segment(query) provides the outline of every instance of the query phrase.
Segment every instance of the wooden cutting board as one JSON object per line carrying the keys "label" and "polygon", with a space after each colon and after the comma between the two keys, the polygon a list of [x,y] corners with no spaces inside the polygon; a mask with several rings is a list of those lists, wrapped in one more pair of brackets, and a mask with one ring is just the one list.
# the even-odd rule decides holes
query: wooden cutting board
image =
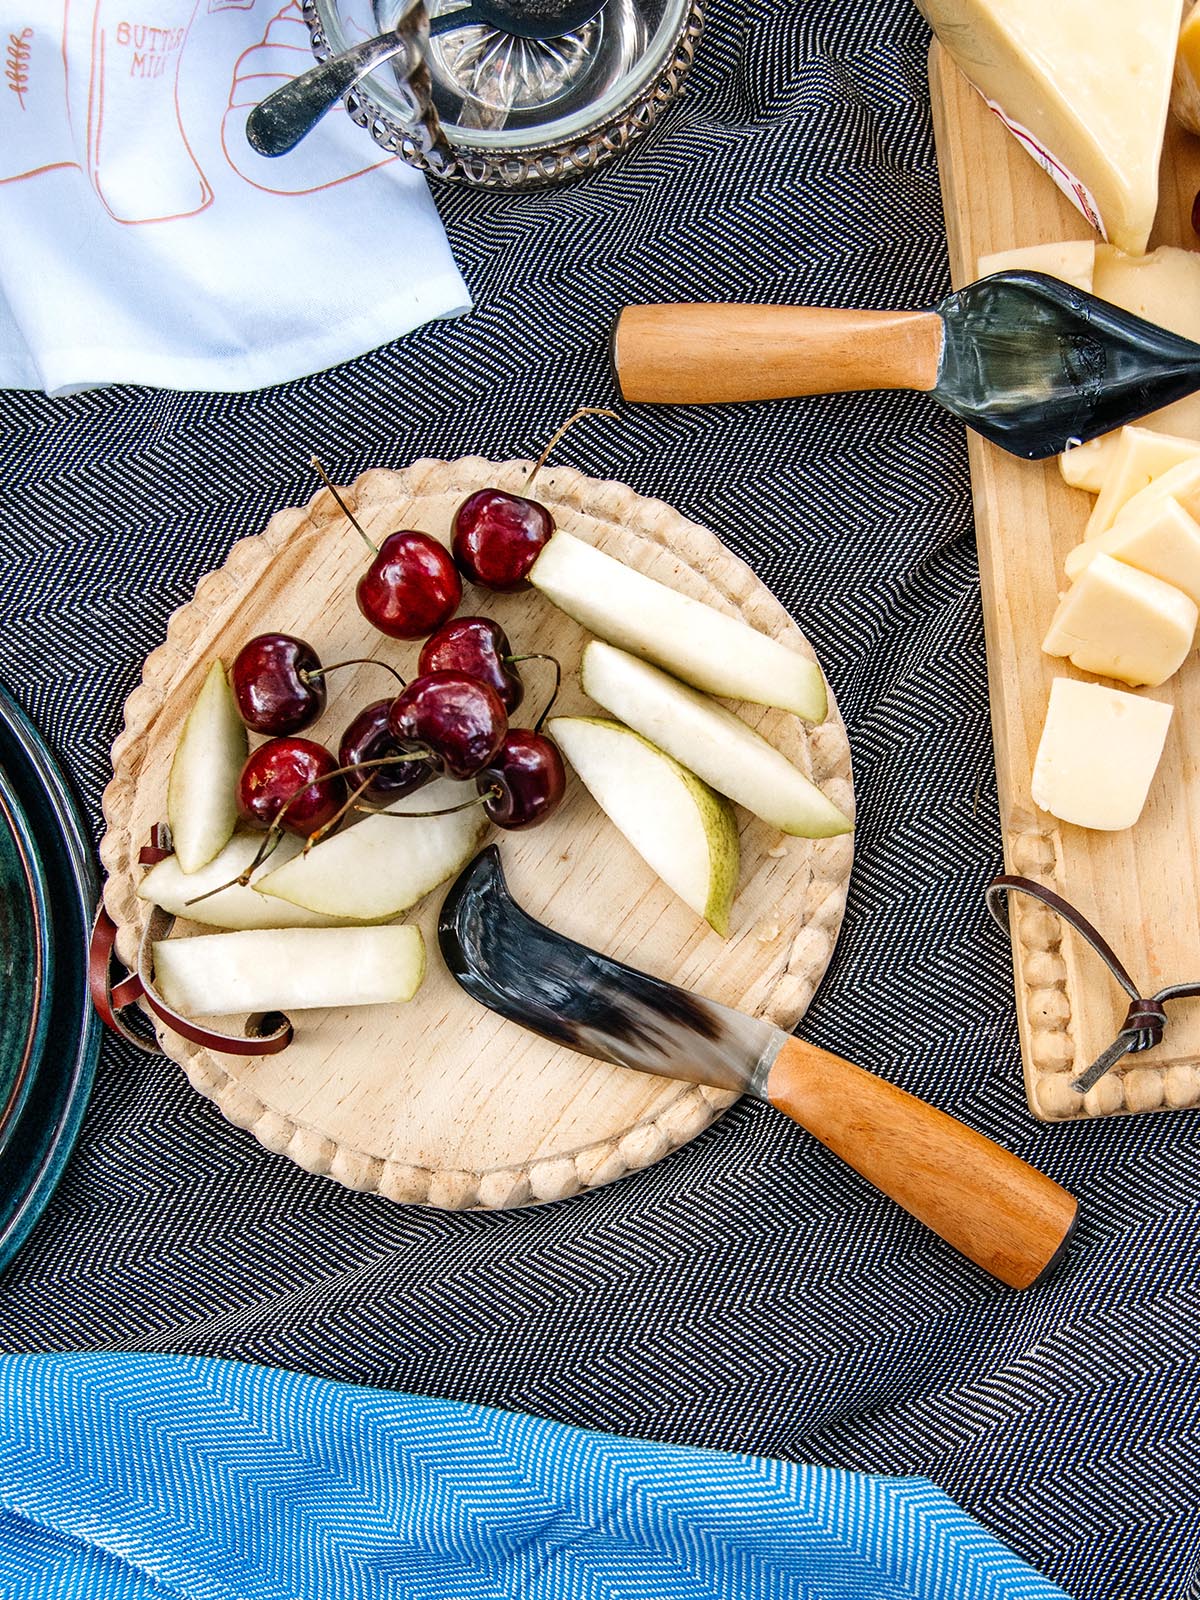
{"label": "wooden cutting board", "polygon": [[[275,1057],[238,1058],[197,1047],[159,1026],[160,1041],[198,1089],[269,1148],[353,1188],[450,1209],[512,1206],[560,1198],[648,1165],[698,1134],[737,1096],[590,1061],[499,1018],[464,995],[440,963],[434,931],[443,893],[437,890],[405,918],[421,926],[430,956],[425,982],[408,1006],[297,1012],[295,1041]],[[822,977],[840,927],[852,855],[851,838],[815,842],[787,837],[739,810],[742,865],[729,939],[721,940],[656,878],[573,778],[564,804],[550,820],[529,832],[497,836],[513,893],[530,912],[576,939],[698,992],[793,1029]],[[246,639],[270,629],[308,637],[325,662],[379,655],[412,677],[419,647],[386,640],[361,618],[353,593],[367,559],[361,542],[326,490],[306,507],[279,512],[261,535],[240,541],[170,621],[166,642],[148,658],[113,752],[114,776],[105,793],[105,903],[119,930],[118,951],[131,963],[148,908],[138,896],[138,849],[164,814],[167,774],[183,720],[214,656],[229,663]],[[564,528],[673,586],[812,654],[795,623],[754,574],[712,535],[663,504],[564,468],[542,473],[537,493]],[[447,539],[454,510],[469,493],[488,485],[520,490],[530,464],[471,459],[366,473],[346,494],[375,541],[407,526]],[[535,592],[495,596],[468,587],[462,608],[498,618],[517,652],[551,651],[564,668],[563,712],[592,710],[574,679],[587,634]],[[852,815],[851,753],[832,698],[828,719],[811,730],[789,713],[748,706],[737,708]],[[341,729],[361,706],[388,693],[391,680],[377,669],[355,668],[331,679],[329,707],[307,735],[336,746]],[[522,668],[528,697],[516,720],[536,719],[549,671],[533,662]]]}
{"label": "wooden cutting board", "polygon": [[[1064,484],[1056,462],[1024,463],[968,433],[1002,828],[1007,869],[1051,886],[1077,906],[1107,938],[1145,994],[1170,983],[1200,979],[1200,653],[1152,696],[1176,706],[1164,756],[1142,819],[1133,830],[1108,834],[1059,823],[1031,803],[1031,772],[1054,676],[1089,677],[1040,650],[1064,580],[1063,559],[1082,536],[1093,498]],[[1126,1059],[1081,1099],[1069,1082],[1110,1043],[1123,1022],[1127,1001],[1091,951],[1042,907],[1018,895],[1011,902],[1017,1006],[1026,1086],[1032,1112],[1045,1121],[1184,1107],[1200,1104],[1200,1002],[1176,1003],[1162,1045]],[[954,286],[974,280],[979,255],[995,250],[1093,236],[1084,220],[1016,143],[935,42],[930,59],[930,87]],[[1171,123],[1163,159],[1158,220],[1151,243],[1199,247],[1189,219],[1200,180],[1200,142]]]}

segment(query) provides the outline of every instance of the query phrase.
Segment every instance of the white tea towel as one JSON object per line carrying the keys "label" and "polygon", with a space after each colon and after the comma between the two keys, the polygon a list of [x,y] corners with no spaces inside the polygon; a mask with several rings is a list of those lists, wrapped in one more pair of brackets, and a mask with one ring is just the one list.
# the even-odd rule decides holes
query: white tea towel
{"label": "white tea towel", "polygon": [[469,310],[470,301],[423,178],[398,158],[389,157],[338,107],[289,155],[272,160],[252,152],[243,133],[248,110],[277,84],[313,64],[307,29],[294,0],[0,0],[0,45],[5,61],[0,107],[0,386],[43,389],[52,394],[116,381],[184,389],[243,391],[293,379],[349,359],[429,320]]}

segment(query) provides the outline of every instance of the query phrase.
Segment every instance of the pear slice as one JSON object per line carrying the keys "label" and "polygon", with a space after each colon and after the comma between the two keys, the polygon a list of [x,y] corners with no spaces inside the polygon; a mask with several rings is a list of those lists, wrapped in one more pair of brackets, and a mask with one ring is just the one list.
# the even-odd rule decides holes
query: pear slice
{"label": "pear slice", "polygon": [[478,797],[476,785],[442,778],[393,803],[385,814],[371,815],[254,881],[259,892],[328,916],[364,922],[382,921],[407,909],[465,865],[476,850],[489,823],[480,804],[450,815],[404,818],[403,813],[444,809]]}
{"label": "pear slice", "polygon": [[790,710],[814,724],[825,719],[828,695],[818,663],[734,618],[652,579],[568,533],[555,531],[529,572],[529,581],[562,610],[600,638],[655,663],[686,682],[711,694]]}
{"label": "pear slice", "polygon": [[154,943],[155,984],[171,1007],[191,1017],[408,1002],[417,991],[425,970],[425,950],[420,930],[412,925],[392,925],[383,927],[257,930],[170,939]]}
{"label": "pear slice", "polygon": [[731,805],[700,779],[639,734],[615,721],[588,717],[552,718],[548,730],[596,802],[656,874],[722,937],[726,937],[740,863],[738,829]]}
{"label": "pear slice", "polygon": [[212,664],[184,724],[169,773],[166,808],[175,851],[183,872],[194,873],[211,861],[229,841],[237,822],[236,787],[248,750],[248,738],[222,663],[218,658]]}
{"label": "pear slice", "polygon": [[[346,920],[322,915],[259,893],[255,887],[238,885],[234,882],[250,865],[263,841],[263,834],[239,830],[215,858],[194,874],[184,874],[176,854],[168,857],[151,868],[138,887],[139,896],[171,913],[209,926],[235,930],[293,927],[325,927]],[[284,836],[261,871],[271,870],[300,854],[303,841],[293,836]]]}
{"label": "pear slice", "polygon": [[851,832],[853,824],[822,792],[783,755],[731,711],[638,658],[599,641],[591,641],[584,652],[580,675],[585,692],[611,713],[718,791],[786,833],[806,837],[828,837]]}

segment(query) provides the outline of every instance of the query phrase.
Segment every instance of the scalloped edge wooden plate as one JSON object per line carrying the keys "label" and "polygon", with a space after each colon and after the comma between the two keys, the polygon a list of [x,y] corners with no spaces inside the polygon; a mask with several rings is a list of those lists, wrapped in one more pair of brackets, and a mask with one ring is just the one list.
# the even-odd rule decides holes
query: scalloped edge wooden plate
{"label": "scalloped edge wooden plate", "polygon": [[[295,1042],[278,1056],[243,1059],[212,1053],[159,1027],[160,1041],[197,1089],[268,1148],[356,1189],[450,1209],[506,1207],[555,1200],[646,1166],[694,1137],[737,1098],[729,1093],[658,1079],[582,1058],[491,1014],[461,992],[439,962],[434,932],[441,891],[408,914],[422,928],[431,955],[425,984],[409,1006],[298,1013]],[[740,811],[742,868],[730,939],[722,941],[661,884],[573,778],[563,808],[539,829],[500,838],[513,892],[533,915],[620,959],[793,1029],[827,967],[841,922],[852,857],[851,839],[791,840]],[[214,655],[229,663],[244,641],[268,628],[307,636],[326,662],[359,655],[380,656],[411,674],[419,647],[388,641],[368,627],[355,606],[354,588],[366,562],[362,543],[326,490],[305,507],[278,511],[262,534],[235,543],[224,566],[200,579],[194,599],[176,612],[125,706],[125,728],[113,747],[114,777],[104,793],[106,904],[119,929],[118,951],[132,960],[147,908],[137,895],[137,851],[164,810],[167,773],[181,724]],[[620,484],[557,467],[539,476],[538,493],[561,527],[813,656],[800,630],[761,582],[708,531]],[[421,460],[404,471],[369,470],[344,494],[374,539],[405,525],[447,540],[453,511],[468,493],[489,484],[520,491],[530,464],[466,458],[451,463]],[[462,607],[497,617],[518,651],[549,650],[564,663],[563,712],[589,709],[574,676],[587,634],[535,592],[494,596],[468,587]],[[786,712],[737,707],[852,815],[853,789],[846,732],[831,696],[828,719],[813,729]],[[329,707],[310,735],[331,744],[360,705],[388,693],[389,678],[375,668],[353,668],[332,679]],[[544,698],[537,662],[523,667],[528,695],[517,721],[535,718]]]}

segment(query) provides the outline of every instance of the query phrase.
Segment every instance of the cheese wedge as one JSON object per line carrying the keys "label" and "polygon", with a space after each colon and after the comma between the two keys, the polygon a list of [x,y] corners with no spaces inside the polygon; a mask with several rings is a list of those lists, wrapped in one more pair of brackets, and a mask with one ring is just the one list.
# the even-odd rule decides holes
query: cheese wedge
{"label": "cheese wedge", "polygon": [[1180,124],[1195,133],[1200,133],[1200,5],[1194,1],[1184,9],[1186,13],[1178,40],[1170,107],[1171,113]]}
{"label": "cheese wedge", "polygon": [[1096,245],[1094,238],[1023,247],[981,255],[976,269],[980,278],[1000,271],[1023,270],[1045,273],[1085,292],[1092,292]]}
{"label": "cheese wedge", "polygon": [[1081,543],[1068,557],[1065,566],[1067,577],[1076,580],[1097,555],[1102,553],[1172,585],[1200,606],[1200,524],[1172,498],[1167,497],[1146,505],[1141,514],[1121,518],[1099,538]]}
{"label": "cheese wedge", "polygon": [[[1113,522],[1130,517],[1143,517],[1152,505],[1172,497],[1191,515],[1200,521],[1200,454],[1182,461],[1158,475],[1124,502]],[[1085,531],[1085,539],[1089,541],[1100,537],[1112,523],[1105,524],[1093,517],[1089,522]]]}
{"label": "cheese wedge", "polygon": [[1058,677],[1052,684],[1047,714],[1033,770],[1032,795],[1035,804],[1065,822],[1089,828],[1113,831],[1132,827],[1141,814],[1162,753],[1173,707],[1105,686]]}
{"label": "cheese wedge", "polygon": [[1042,646],[1046,654],[1068,657],[1077,668],[1136,685],[1160,685],[1178,670],[1190,650],[1200,612],[1194,601],[1174,587],[1102,552],[1096,554],[1061,600]]}
{"label": "cheese wedge", "polygon": [[1180,438],[1135,426],[1128,426],[1118,431],[1110,465],[1084,533],[1085,540],[1097,538],[1111,527],[1130,501],[1153,482],[1181,463],[1200,460],[1200,442]]}
{"label": "cheese wedge", "polygon": [[1096,495],[1102,490],[1112,459],[1115,435],[1110,434],[1071,447],[1057,458],[1062,477],[1069,486]]}
{"label": "cheese wedge", "polygon": [[941,0],[917,0],[918,6],[951,56],[1026,150],[1098,231],[1126,252],[1144,251],[1157,208],[1159,163],[1179,30],[1180,0]]}

